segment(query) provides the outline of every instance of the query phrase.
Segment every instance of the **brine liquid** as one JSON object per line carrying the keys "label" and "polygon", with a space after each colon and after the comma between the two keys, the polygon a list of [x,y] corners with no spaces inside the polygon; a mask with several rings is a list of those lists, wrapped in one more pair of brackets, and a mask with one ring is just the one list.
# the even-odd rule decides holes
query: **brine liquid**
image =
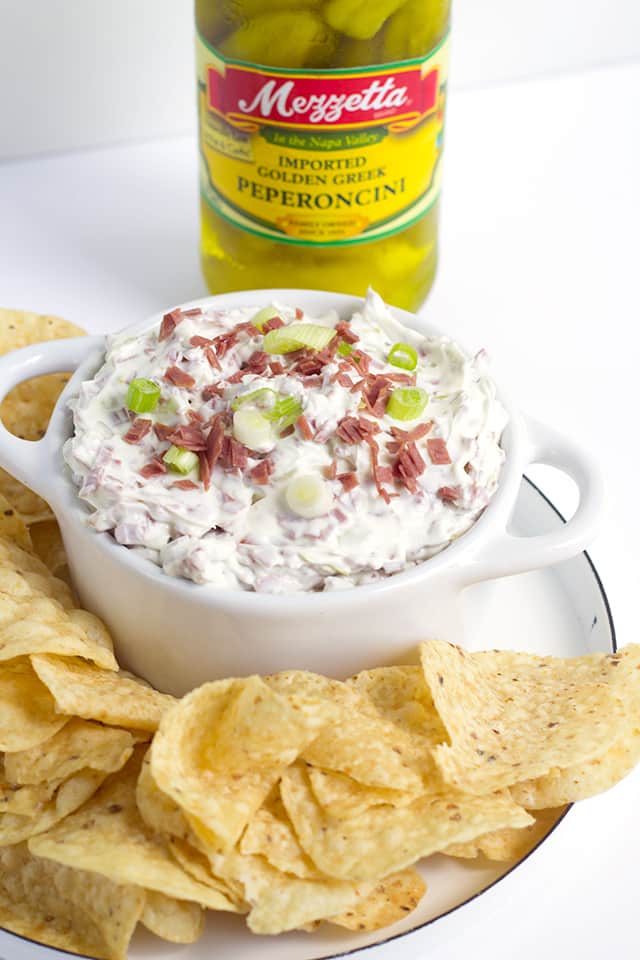
{"label": "brine liquid", "polygon": [[446,38],[450,0],[238,0],[231,2],[196,0],[202,164],[202,263],[207,284],[212,293],[267,287],[306,287],[363,295],[373,283],[385,299],[413,311],[426,297],[434,280],[438,253],[438,218],[446,76]]}

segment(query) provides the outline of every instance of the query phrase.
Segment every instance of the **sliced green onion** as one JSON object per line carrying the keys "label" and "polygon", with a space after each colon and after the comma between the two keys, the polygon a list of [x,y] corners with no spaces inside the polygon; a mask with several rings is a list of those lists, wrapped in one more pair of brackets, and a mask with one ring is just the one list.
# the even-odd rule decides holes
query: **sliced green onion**
{"label": "sliced green onion", "polygon": [[274,307],[264,307],[255,314],[251,321],[252,324],[261,332],[264,325],[270,320],[280,317],[279,311]]}
{"label": "sliced green onion", "polygon": [[[289,397],[270,389],[268,386],[236,398],[231,403],[231,409],[237,412],[242,411],[247,413],[246,422],[252,421],[253,425],[250,429],[256,431],[260,421],[249,415],[257,414],[261,420],[277,425],[278,430],[284,430],[294,424],[302,412],[302,404],[294,397]],[[245,440],[239,441],[254,450],[261,449]],[[273,443],[268,447],[270,451]],[[244,423],[241,417],[239,422]]]}
{"label": "sliced green onion", "polygon": [[428,402],[429,397],[426,391],[420,388],[409,388],[399,388],[394,391],[389,399],[386,412],[391,417],[397,420],[404,421],[417,419],[423,412]]}
{"label": "sliced green onion", "polygon": [[412,371],[416,369],[418,362],[418,354],[416,349],[408,343],[400,342],[393,346],[388,356],[388,363],[395,366],[408,371]]}
{"label": "sliced green onion", "polygon": [[188,474],[198,465],[199,461],[197,454],[184,448],[173,445],[169,449],[165,454],[163,459],[170,469],[181,474]]}
{"label": "sliced green onion", "polygon": [[280,398],[269,412],[264,414],[268,421],[277,422],[279,429],[285,429],[295,423],[302,412],[302,403],[291,396],[285,396]]}
{"label": "sliced green onion", "polygon": [[150,380],[142,378],[136,378],[130,382],[127,393],[126,402],[128,408],[135,413],[145,413],[153,411],[157,405],[160,398],[161,392],[160,386],[154,382]]}
{"label": "sliced green onion", "polygon": [[262,388],[250,393],[238,396],[231,402],[231,407],[234,411],[239,409],[246,404],[250,404],[263,411],[269,411],[273,410],[278,400],[278,394],[273,390],[269,388]]}
{"label": "sliced green onion", "polygon": [[[302,412],[302,403],[293,397],[280,394],[269,388],[262,388],[247,394],[239,396],[232,401],[231,406],[234,411],[239,411],[243,409],[249,409],[259,414],[262,419],[277,425],[278,429],[285,429],[295,423]],[[254,445],[251,449],[257,449]]]}
{"label": "sliced green onion", "polygon": [[325,515],[331,508],[333,500],[331,491],[328,484],[315,474],[295,478],[288,486],[285,493],[286,502],[292,512],[299,516],[310,519]]}
{"label": "sliced green onion", "polygon": [[343,340],[338,346],[337,350],[338,354],[344,357],[350,356],[353,352],[353,346]]}
{"label": "sliced green onion", "polygon": [[315,324],[305,324],[299,323],[272,330],[265,335],[263,348],[265,352],[272,354],[287,354],[303,348],[319,351],[326,347],[335,336],[336,332],[333,328]]}
{"label": "sliced green onion", "polygon": [[162,405],[163,409],[170,413],[177,413],[179,409],[179,404],[175,396],[169,396],[168,398],[162,400]]}
{"label": "sliced green onion", "polygon": [[233,421],[233,432],[235,439],[250,449],[257,452],[267,452],[273,449],[276,439],[272,425],[261,412],[255,409],[246,408],[235,411]]}

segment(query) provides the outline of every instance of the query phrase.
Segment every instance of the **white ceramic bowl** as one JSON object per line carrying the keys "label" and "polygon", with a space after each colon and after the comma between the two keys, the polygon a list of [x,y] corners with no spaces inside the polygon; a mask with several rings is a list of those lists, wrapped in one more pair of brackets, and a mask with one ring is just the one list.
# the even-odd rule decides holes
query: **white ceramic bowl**
{"label": "white ceramic bowl", "polygon": [[[0,465],[49,501],[59,521],[75,585],[83,605],[103,618],[112,631],[120,663],[161,689],[179,695],[208,679],[297,668],[343,677],[364,668],[408,660],[416,644],[427,636],[462,641],[460,592],[470,584],[546,566],[579,554],[595,534],[603,503],[602,483],[596,463],[570,440],[520,414],[500,389],[498,394],[511,419],[502,442],[507,455],[498,490],[489,506],[469,532],[432,559],[382,581],[344,591],[283,596],[219,590],[166,576],[160,568],[87,526],[87,508],[80,500],[62,457],[62,447],[73,426],[65,401],[76,393],[80,382],[91,378],[102,364],[105,346],[103,337],[86,337],[31,346],[0,358],[0,401],[13,386],[29,378],[50,372],[76,371],[56,407],[46,436],[37,443],[17,439],[0,426]],[[515,538],[506,531],[525,468],[533,462],[554,465],[574,478],[581,492],[577,514],[560,530],[541,536]],[[259,308],[275,300],[298,304],[313,315],[334,308],[346,318],[362,303],[357,298],[329,293],[291,290],[270,290],[238,293],[200,300],[187,306],[230,308],[251,305]],[[160,322],[160,314],[128,330],[134,335]],[[416,326],[415,317],[403,311],[392,311],[402,323]]]}

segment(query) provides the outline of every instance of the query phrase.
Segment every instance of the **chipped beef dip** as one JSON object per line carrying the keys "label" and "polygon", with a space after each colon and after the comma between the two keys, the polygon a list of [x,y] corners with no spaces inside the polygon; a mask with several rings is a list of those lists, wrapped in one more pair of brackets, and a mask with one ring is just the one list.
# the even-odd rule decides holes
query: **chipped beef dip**
{"label": "chipped beef dip", "polygon": [[177,309],[166,315],[160,326],[134,338],[123,335],[110,338],[104,366],[71,403],[75,428],[63,451],[81,496],[92,508],[89,524],[158,564],[168,575],[218,587],[274,593],[329,590],[370,583],[433,556],[470,528],[493,496],[504,457],[499,441],[507,419],[485,370],[483,353],[471,361],[446,337],[426,337],[397,323],[376,293],[369,293],[361,311],[341,323],[336,315],[310,318],[294,306],[277,305],[263,310]]}

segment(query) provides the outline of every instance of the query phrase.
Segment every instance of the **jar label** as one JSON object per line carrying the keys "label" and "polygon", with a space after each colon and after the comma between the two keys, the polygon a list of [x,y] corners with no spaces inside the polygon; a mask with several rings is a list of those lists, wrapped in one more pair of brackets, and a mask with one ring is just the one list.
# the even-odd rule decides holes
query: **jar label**
{"label": "jar label", "polygon": [[201,191],[204,198],[221,217],[255,235],[292,244],[332,246],[365,242],[389,236],[407,228],[425,214],[437,199],[440,187],[448,56],[448,37],[424,59],[367,68],[305,71],[271,68],[227,60],[199,36],[197,45],[199,88]]}

